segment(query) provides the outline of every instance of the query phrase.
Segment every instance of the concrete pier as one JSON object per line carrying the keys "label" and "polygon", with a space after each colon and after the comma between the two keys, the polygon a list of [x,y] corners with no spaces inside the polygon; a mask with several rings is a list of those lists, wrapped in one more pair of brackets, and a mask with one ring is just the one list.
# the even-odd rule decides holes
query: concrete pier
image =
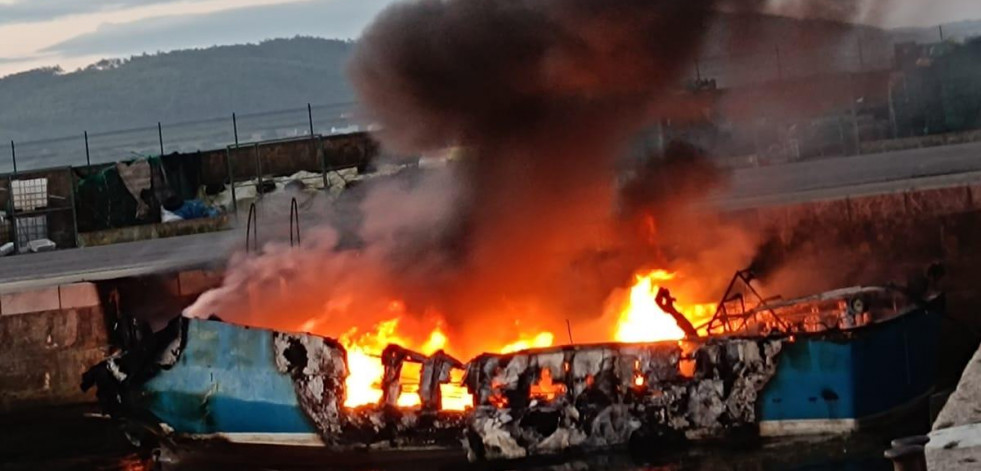
{"label": "concrete pier", "polygon": [[961,381],[934,423],[929,442],[926,447],[927,464],[930,471],[977,469],[981,468],[981,349],[979,349],[964,370]]}

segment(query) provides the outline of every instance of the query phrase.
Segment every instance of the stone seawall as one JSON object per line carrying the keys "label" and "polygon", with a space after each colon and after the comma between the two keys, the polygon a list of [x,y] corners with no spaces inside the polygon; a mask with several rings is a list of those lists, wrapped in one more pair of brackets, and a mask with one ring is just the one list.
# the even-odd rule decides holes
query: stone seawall
{"label": "stone seawall", "polygon": [[108,341],[105,320],[95,285],[90,283],[80,283],[41,290],[1,295],[0,300],[0,342],[4,352],[0,357],[0,411],[5,412],[29,406],[86,402],[94,401],[94,396],[82,393],[79,387],[80,375],[92,364],[101,360],[107,353]]}

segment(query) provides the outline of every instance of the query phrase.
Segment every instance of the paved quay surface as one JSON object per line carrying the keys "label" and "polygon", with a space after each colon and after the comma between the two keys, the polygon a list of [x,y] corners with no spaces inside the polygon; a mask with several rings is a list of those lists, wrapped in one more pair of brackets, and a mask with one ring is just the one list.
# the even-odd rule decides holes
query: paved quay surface
{"label": "paved quay surface", "polygon": [[219,232],[91,247],[6,257],[0,258],[0,292],[12,292],[30,288],[87,281],[94,281],[172,271],[220,263],[232,252],[231,243],[235,236],[225,232]]}
{"label": "paved quay surface", "polygon": [[[724,208],[733,209],[859,196],[909,190],[981,183],[981,143],[919,149],[889,153],[835,158],[755,168],[733,170],[730,189],[715,201]],[[151,240],[97,247],[64,250],[48,253],[0,258],[0,292],[16,291],[32,287],[148,274],[221,263],[243,240],[244,234],[239,231]]]}

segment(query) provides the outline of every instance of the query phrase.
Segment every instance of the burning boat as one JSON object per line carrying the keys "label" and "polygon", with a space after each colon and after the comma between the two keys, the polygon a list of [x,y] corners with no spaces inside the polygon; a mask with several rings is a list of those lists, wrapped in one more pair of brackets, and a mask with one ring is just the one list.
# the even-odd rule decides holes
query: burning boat
{"label": "burning boat", "polygon": [[[917,298],[896,287],[850,288],[792,300],[764,300],[749,285],[746,273],[738,273],[711,320],[696,327],[676,308],[668,290],[646,285],[661,315],[676,322],[681,337],[655,342],[567,345],[480,355],[464,364],[442,351],[425,354],[391,344],[378,355],[374,402],[358,404],[349,394],[356,367],[345,344],[328,338],[245,327],[214,320],[178,318],[163,330],[92,368],[83,379],[83,387],[97,386],[102,406],[112,415],[152,423],[155,431],[187,437],[214,438],[246,443],[325,446],[332,449],[364,447],[406,450],[425,446],[459,450],[460,438],[471,460],[509,459],[577,450],[606,449],[638,444],[715,440],[738,436],[774,436],[845,433],[883,424],[930,394],[944,300],[942,293]],[[740,280],[749,288],[741,292],[734,289]]]}
{"label": "burning boat", "polygon": [[910,303],[906,294],[894,288],[861,286],[793,300],[765,303],[751,309],[729,311],[729,304],[744,304],[743,299],[728,297],[704,329],[719,334],[676,342],[571,346],[501,355],[484,355],[470,362],[467,378],[477,406],[469,424],[468,452],[472,458],[513,458],[577,448],[602,448],[628,445],[639,439],[647,447],[651,442],[712,440],[749,434],[768,437],[849,433],[890,423],[923,402],[931,391],[943,302],[942,294],[923,302]]}

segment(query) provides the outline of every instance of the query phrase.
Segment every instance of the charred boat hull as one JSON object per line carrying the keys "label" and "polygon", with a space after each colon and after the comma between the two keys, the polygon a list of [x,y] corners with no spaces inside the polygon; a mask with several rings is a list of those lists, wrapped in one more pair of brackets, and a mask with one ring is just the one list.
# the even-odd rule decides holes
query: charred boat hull
{"label": "charred boat hull", "polygon": [[[156,340],[108,359],[88,371],[84,383],[97,386],[102,407],[114,416],[142,424],[144,429],[170,438],[229,442],[238,444],[328,447],[337,453],[368,448],[375,450],[430,451],[435,448],[458,449],[466,418],[464,414],[450,411],[405,410],[384,405],[367,406],[351,409],[343,407],[347,372],[346,352],[342,346],[331,339],[308,334],[292,334],[240,326],[207,320],[181,318],[175,320]],[[442,368],[446,363],[446,355],[435,357],[424,366]]]}
{"label": "charred boat hull", "polygon": [[237,443],[322,446],[340,451],[368,447],[398,450],[440,448],[459,451],[462,437],[471,459],[493,460],[622,447],[629,444],[711,440],[747,434],[773,436],[852,432],[888,417],[931,391],[942,309],[942,301],[905,309],[889,319],[852,328],[810,334],[704,338],[690,341],[635,344],[576,345],[477,357],[467,364],[466,386],[474,397],[475,409],[466,414],[427,413],[383,406],[351,410],[343,407],[347,369],[345,349],[333,340],[306,334],[291,334],[194,319],[179,319],[147,345],[110,358],[86,373],[86,383],[97,384],[103,405],[111,414],[164,424],[161,430],[183,437],[218,438]]}

